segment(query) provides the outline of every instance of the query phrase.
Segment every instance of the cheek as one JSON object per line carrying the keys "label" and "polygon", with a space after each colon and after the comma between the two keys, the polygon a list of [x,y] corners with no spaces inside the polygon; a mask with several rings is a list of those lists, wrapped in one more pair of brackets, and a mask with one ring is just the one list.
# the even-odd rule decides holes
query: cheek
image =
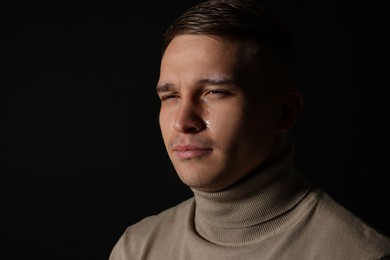
{"label": "cheek", "polygon": [[159,123],[160,127],[163,137],[164,141],[167,137],[167,135],[170,131],[171,125],[170,120],[171,120],[167,113],[163,110],[161,110],[159,116]]}
{"label": "cheek", "polygon": [[223,142],[227,145],[230,143],[234,142],[234,140],[239,133],[244,120],[244,116],[243,109],[239,104],[235,104],[230,106],[224,106],[211,108],[206,122],[215,140],[219,140]]}
{"label": "cheek", "polygon": [[228,106],[216,108],[212,110],[209,116],[209,126],[214,138],[224,150],[228,151],[241,150],[248,150],[256,149],[263,146],[272,140],[275,126],[275,119],[272,115],[271,107],[263,106],[259,106],[248,108],[244,107],[243,103],[239,102]]}

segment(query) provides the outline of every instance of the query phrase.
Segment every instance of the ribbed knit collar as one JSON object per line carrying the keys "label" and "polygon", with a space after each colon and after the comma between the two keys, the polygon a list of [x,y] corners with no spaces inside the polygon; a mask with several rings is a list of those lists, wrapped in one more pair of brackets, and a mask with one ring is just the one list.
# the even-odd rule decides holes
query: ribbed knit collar
{"label": "ribbed knit collar", "polygon": [[217,192],[204,192],[192,189],[195,195],[196,208],[195,211],[195,227],[198,233],[205,239],[217,244],[235,244],[250,243],[278,230],[288,224],[305,205],[299,202],[304,201],[309,190],[309,186],[306,182],[295,170],[293,162],[294,146],[290,143],[286,152],[279,160],[245,180],[225,190]]}

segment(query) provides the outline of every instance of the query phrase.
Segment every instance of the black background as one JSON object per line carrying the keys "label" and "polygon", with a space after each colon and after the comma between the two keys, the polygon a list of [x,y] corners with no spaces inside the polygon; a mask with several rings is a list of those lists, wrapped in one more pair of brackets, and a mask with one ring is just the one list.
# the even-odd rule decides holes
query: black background
{"label": "black background", "polygon": [[[54,0],[43,2],[20,2],[0,7],[1,22],[0,63],[1,106],[0,231],[0,259],[107,259],[111,249],[126,227],[151,214],[155,214],[191,196],[189,189],[179,182],[165,152],[158,125],[159,102],[154,89],[158,79],[160,56],[161,35],[170,22],[195,1],[163,1],[156,3],[138,2]],[[389,85],[389,21],[384,7],[374,0],[361,5],[344,1],[270,1],[263,1],[287,22],[297,39],[299,84],[306,97],[305,109],[291,135],[296,147],[296,164],[299,171],[315,185],[322,188],[343,205],[388,235],[390,234],[390,219],[388,178],[389,166],[390,125],[387,92]]]}

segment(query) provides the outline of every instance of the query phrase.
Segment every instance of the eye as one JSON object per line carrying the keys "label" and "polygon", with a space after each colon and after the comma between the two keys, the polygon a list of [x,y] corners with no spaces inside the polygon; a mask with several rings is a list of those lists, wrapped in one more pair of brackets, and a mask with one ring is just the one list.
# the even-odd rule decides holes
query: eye
{"label": "eye", "polygon": [[204,94],[209,95],[210,95],[218,97],[224,97],[229,95],[230,93],[229,91],[220,89],[212,89],[214,90],[209,90]]}
{"label": "eye", "polygon": [[167,95],[163,95],[160,97],[161,101],[167,101],[172,100],[179,97],[178,96],[177,94],[169,94]]}

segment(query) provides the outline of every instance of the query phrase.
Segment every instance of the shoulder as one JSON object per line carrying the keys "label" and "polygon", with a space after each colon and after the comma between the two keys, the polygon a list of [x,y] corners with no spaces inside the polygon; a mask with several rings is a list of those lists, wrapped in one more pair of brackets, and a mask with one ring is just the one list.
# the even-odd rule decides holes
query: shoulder
{"label": "shoulder", "polygon": [[364,259],[364,257],[376,259],[375,257],[390,254],[390,239],[353,213],[342,206],[330,197],[327,193],[318,190],[318,203],[315,208],[312,220],[314,221],[310,226],[315,229],[315,233],[318,239],[322,241],[324,248],[327,246],[337,248],[340,254],[357,254],[361,256],[359,259]]}
{"label": "shoulder", "polygon": [[143,219],[137,223],[128,227],[114,247],[111,253],[110,259],[143,259],[148,252],[148,249],[158,242],[158,247],[163,247],[164,241],[171,241],[179,236],[182,230],[186,229],[189,217],[191,218],[192,211],[194,204],[194,199],[192,198],[183,202],[156,215],[150,216]]}
{"label": "shoulder", "polygon": [[190,214],[194,201],[193,197],[173,207],[163,211],[157,215],[150,216],[143,219],[137,223],[127,228],[126,233],[131,232],[133,236],[149,236],[161,230],[166,229],[172,230],[176,228],[181,225],[185,225],[186,216]]}
{"label": "shoulder", "polygon": [[330,196],[324,192],[320,192],[319,195],[320,197],[317,209],[323,217],[322,222],[327,227],[341,229],[345,235],[351,234],[356,235],[360,238],[365,239],[370,239],[375,238],[389,244],[390,242],[389,238],[382,234],[367,222],[344,207],[338,203]]}

